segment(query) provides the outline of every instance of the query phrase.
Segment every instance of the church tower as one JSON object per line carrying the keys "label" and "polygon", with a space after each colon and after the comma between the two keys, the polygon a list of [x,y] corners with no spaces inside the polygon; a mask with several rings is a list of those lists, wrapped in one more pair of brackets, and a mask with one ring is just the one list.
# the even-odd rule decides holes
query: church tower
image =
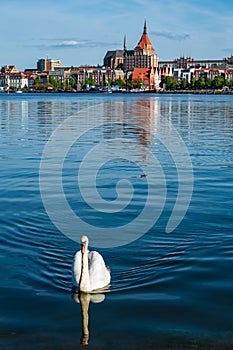
{"label": "church tower", "polygon": [[125,58],[125,62],[124,66],[126,71],[129,71],[134,69],[135,68],[154,68],[158,67],[158,57],[155,53],[155,51],[152,45],[147,32],[147,24],[145,19],[144,26],[144,27],[142,35],[137,45],[134,50],[126,50],[125,44],[124,42]]}
{"label": "church tower", "polygon": [[140,40],[138,44],[135,49],[135,51],[140,52],[140,50],[143,54],[148,55],[154,55],[154,48],[153,48],[147,33],[147,28],[146,21],[145,19],[144,26],[144,30]]}

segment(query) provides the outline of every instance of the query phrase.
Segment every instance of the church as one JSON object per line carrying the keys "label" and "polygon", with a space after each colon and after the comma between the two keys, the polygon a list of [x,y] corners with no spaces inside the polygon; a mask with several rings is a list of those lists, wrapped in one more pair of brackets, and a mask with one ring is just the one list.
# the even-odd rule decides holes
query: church
{"label": "church", "polygon": [[108,51],[105,56],[104,61],[104,66],[113,69],[123,69],[127,77],[132,76],[131,80],[132,80],[135,88],[141,85],[148,90],[152,90],[159,87],[159,76],[158,63],[159,59],[152,45],[147,32],[147,25],[145,19],[144,25],[143,32],[141,37],[136,47],[132,50],[127,50],[126,39],[125,35],[124,41],[124,45],[123,50]]}

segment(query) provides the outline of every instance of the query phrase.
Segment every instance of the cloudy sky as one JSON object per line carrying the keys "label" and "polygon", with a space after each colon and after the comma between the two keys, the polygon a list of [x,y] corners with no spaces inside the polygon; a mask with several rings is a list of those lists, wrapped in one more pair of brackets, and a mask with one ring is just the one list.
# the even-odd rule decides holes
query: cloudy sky
{"label": "cloudy sky", "polygon": [[123,36],[127,36],[127,48],[132,49],[137,45],[143,30],[144,19],[146,18],[149,37],[155,49],[161,60],[168,60],[183,56],[189,56],[199,59],[219,59],[230,56],[233,52],[233,0],[227,0],[165,0],[161,1],[151,0],[119,0],[115,1],[105,0],[41,0],[37,1],[27,0],[8,0],[1,2],[0,7],[1,18],[0,51],[0,66],[7,64],[14,64],[20,69],[36,67],[36,61],[40,58],[48,57],[62,60],[64,66],[88,64],[102,64],[104,56],[107,50],[121,49],[123,45]]}

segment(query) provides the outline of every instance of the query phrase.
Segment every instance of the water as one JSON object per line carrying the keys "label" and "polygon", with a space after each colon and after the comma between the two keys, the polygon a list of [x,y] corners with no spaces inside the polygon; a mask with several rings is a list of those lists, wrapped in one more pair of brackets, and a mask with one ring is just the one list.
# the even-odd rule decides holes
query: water
{"label": "water", "polygon": [[[5,350],[18,349],[79,349],[82,330],[82,316],[78,296],[72,288],[71,269],[73,255],[79,247],[78,243],[61,232],[50,219],[44,207],[40,192],[39,179],[40,162],[44,148],[53,131],[70,116],[77,116],[82,111],[94,107],[97,113],[104,113],[102,125],[91,129],[70,147],[63,165],[63,185],[66,198],[75,214],[98,229],[119,228],[119,236],[124,232],[126,224],[132,222],[146,204],[150,179],[149,152],[154,153],[162,169],[155,180],[160,184],[151,198],[162,211],[146,234],[122,246],[97,248],[103,255],[112,272],[112,282],[103,299],[81,300],[87,307],[89,302],[89,349],[233,349],[233,283],[232,276],[233,254],[233,190],[233,101],[231,96],[142,95],[48,94],[29,95],[25,94],[19,96],[0,94],[0,124],[1,136],[0,159],[1,163],[0,246],[0,310],[0,348]],[[131,182],[135,189],[133,201],[123,210],[109,214],[95,210],[85,202],[77,184],[77,174],[85,155],[99,142],[106,142],[115,138],[118,143],[111,143],[109,150],[91,160],[93,169],[108,152],[119,152],[119,159],[113,159],[100,167],[97,178],[97,187],[102,198],[110,202],[117,199],[116,182],[123,178]],[[184,158],[177,150],[179,142],[170,134],[173,126],[185,143],[192,162],[194,179],[191,203],[183,219],[173,232],[166,233],[166,226],[174,207],[179,189],[178,168],[173,156],[166,147],[169,139],[174,141],[174,156]],[[56,164],[59,160],[60,148],[51,163],[51,169],[44,175],[48,185],[46,195],[48,199],[54,198],[54,212],[59,211],[59,196],[53,191],[56,179]],[[79,232],[80,227],[66,221],[67,212],[62,210],[57,213],[56,224],[79,235],[86,232]],[[124,183],[118,205],[122,206],[129,193],[128,183]],[[158,132],[165,124],[167,133],[165,144],[158,138]],[[190,185],[187,164],[178,163]],[[84,192],[89,192],[91,171],[84,186]],[[76,119],[76,129],[84,120],[79,115]],[[126,153],[132,154],[132,162],[123,159]],[[147,224],[147,219],[138,225],[139,229]],[[123,138],[129,139],[132,144],[124,144]],[[165,183],[166,190],[165,201],[162,187]],[[99,206],[97,199],[93,204]],[[187,186],[184,193],[188,195]]]}

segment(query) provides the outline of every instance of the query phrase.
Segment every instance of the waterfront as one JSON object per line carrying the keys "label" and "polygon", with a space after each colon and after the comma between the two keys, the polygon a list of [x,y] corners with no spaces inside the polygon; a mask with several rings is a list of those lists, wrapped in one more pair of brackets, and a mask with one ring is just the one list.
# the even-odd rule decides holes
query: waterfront
{"label": "waterfront", "polygon": [[[80,305],[72,294],[71,267],[73,255],[79,245],[61,233],[50,220],[43,206],[39,184],[39,169],[43,150],[53,131],[70,116],[74,116],[86,108],[100,108],[107,103],[101,130],[94,128],[88,132],[80,145],[74,145],[65,163],[64,178],[64,188],[72,208],[87,220],[100,222],[103,227],[120,226],[134,218],[134,214],[145,201],[146,178],[140,179],[141,171],[120,161],[116,170],[113,163],[103,169],[99,185],[105,198],[110,195],[114,197],[114,182],[121,177],[130,179],[137,188],[137,198],[123,215],[96,215],[80,201],[76,183],[76,172],[85,152],[100,141],[127,136],[142,150],[137,155],[144,167],[148,150],[156,153],[167,179],[167,199],[161,216],[149,232],[137,240],[121,247],[104,249],[98,248],[104,256],[112,271],[112,282],[103,302],[90,304],[89,313],[90,349],[97,349],[181,349],[196,348],[231,349],[233,345],[233,303],[232,299],[233,287],[232,275],[233,251],[232,189],[233,169],[233,104],[232,97],[227,95],[207,96],[196,95],[114,94],[101,96],[93,94],[23,94],[17,95],[0,95],[1,161],[1,186],[0,286],[1,292],[0,344],[2,349],[73,349],[82,348],[79,343],[82,323]],[[173,208],[177,192],[177,172],[174,167],[174,163],[167,151],[156,139],[156,131],[164,118],[176,128],[186,145],[193,165],[194,185],[192,199],[186,215],[174,232],[165,234],[165,226]],[[117,105],[118,113],[115,117],[110,112]],[[139,106],[143,106],[140,117],[136,112]],[[54,174],[50,173],[47,182],[54,180]]]}

